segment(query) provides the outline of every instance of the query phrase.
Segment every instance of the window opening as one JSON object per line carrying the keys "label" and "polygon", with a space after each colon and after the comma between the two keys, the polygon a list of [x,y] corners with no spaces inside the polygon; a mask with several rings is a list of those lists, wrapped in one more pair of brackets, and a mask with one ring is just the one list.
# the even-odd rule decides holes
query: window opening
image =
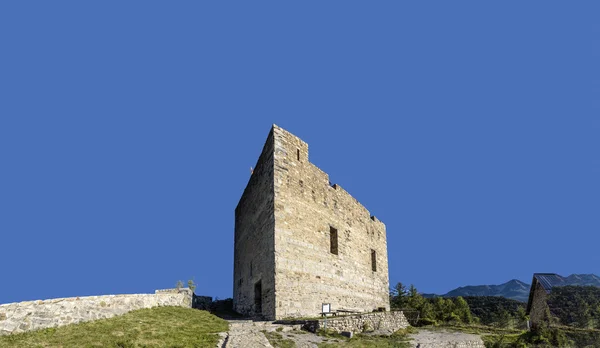
{"label": "window opening", "polygon": [[375,272],[377,271],[376,255],[376,251],[372,249],[371,250],[371,255],[372,271]]}
{"label": "window opening", "polygon": [[330,252],[333,254],[338,255],[338,232],[336,228],[332,227],[330,227]]}

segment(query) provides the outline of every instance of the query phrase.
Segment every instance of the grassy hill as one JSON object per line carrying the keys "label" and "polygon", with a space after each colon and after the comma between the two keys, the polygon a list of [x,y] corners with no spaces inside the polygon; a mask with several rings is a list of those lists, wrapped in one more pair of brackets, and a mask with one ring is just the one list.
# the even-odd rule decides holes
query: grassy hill
{"label": "grassy hill", "polygon": [[6,336],[0,336],[0,347],[58,347],[62,348],[75,347],[115,347],[126,348],[175,347],[180,348],[195,347],[215,347],[218,340],[217,332],[223,332],[229,330],[227,322],[205,311],[179,307],[159,307],[148,309],[143,309],[130,312],[122,316],[90,322]]}

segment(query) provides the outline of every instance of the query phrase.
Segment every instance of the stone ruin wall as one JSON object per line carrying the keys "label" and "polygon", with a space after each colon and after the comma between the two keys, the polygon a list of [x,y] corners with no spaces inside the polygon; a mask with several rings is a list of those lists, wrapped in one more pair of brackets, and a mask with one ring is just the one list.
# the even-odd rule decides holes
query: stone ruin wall
{"label": "stone ruin wall", "polygon": [[113,317],[134,310],[162,306],[169,306],[192,307],[192,301],[193,295],[192,291],[187,289],[176,289],[156,290],[155,294],[137,294],[115,295],[93,296],[20,302],[0,305],[0,335],[4,335],[72,324]]}
{"label": "stone ruin wall", "polygon": [[[263,316],[274,319],[275,311],[274,247],[273,243],[274,235],[273,169],[273,135],[271,131],[258,161],[235,211],[234,262],[234,279],[233,296],[234,310],[245,315],[254,316]],[[261,293],[262,311],[258,311],[255,305],[255,286],[260,281],[262,289]]]}
{"label": "stone ruin wall", "polygon": [[338,333],[347,332],[360,333],[366,331],[373,331],[380,334],[391,334],[399,330],[410,326],[402,311],[394,311],[390,312],[379,312],[343,317],[331,317],[326,320],[324,319],[307,321],[303,326],[307,331],[316,332],[321,329],[333,330]]}
{"label": "stone ruin wall", "polygon": [[534,277],[534,292],[530,310],[529,314],[532,327],[536,327],[538,326],[547,320],[546,315],[546,309],[548,308],[547,299],[547,294],[541,283],[539,283]]}
{"label": "stone ruin wall", "polygon": [[[379,308],[390,309],[387,246],[385,225],[375,217],[351,195],[338,185],[330,185],[328,175],[309,161],[307,143],[281,128],[273,126],[275,154],[274,160],[275,228],[275,249],[276,319],[319,315],[323,303],[330,303],[333,311],[341,308],[369,312]],[[330,227],[337,229],[338,238],[338,255],[330,252]],[[372,270],[372,250],[376,253],[376,271]]]}

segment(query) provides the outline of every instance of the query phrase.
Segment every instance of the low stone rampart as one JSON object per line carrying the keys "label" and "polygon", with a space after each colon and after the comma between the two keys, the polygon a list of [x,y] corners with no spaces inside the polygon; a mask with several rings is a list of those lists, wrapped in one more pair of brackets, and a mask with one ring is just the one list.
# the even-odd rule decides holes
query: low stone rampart
{"label": "low stone rampart", "polygon": [[93,296],[20,302],[0,305],[0,335],[10,334],[78,323],[117,316],[133,310],[161,306],[171,306],[192,307],[193,292],[189,289],[174,289],[156,290],[155,294],[135,294],[115,295]]}
{"label": "low stone rampart", "polygon": [[372,331],[383,334],[390,334],[400,329],[407,328],[409,324],[402,311],[394,311],[390,312],[377,312],[341,317],[328,317],[325,324],[325,319],[307,321],[304,325],[304,328],[312,332],[316,332],[317,330],[326,328],[337,332],[347,331],[357,333],[359,332]]}

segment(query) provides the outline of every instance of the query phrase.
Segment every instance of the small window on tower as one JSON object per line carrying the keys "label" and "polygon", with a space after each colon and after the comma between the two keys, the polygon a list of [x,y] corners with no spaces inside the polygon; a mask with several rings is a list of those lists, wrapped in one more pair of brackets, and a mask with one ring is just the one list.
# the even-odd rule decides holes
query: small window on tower
{"label": "small window on tower", "polygon": [[300,161],[300,151],[301,150],[297,149],[297,160]]}
{"label": "small window on tower", "polygon": [[375,272],[377,271],[376,255],[376,251],[372,249],[371,250],[371,255],[372,271]]}
{"label": "small window on tower", "polygon": [[330,252],[333,254],[338,255],[338,232],[336,228],[332,227],[330,227]]}

